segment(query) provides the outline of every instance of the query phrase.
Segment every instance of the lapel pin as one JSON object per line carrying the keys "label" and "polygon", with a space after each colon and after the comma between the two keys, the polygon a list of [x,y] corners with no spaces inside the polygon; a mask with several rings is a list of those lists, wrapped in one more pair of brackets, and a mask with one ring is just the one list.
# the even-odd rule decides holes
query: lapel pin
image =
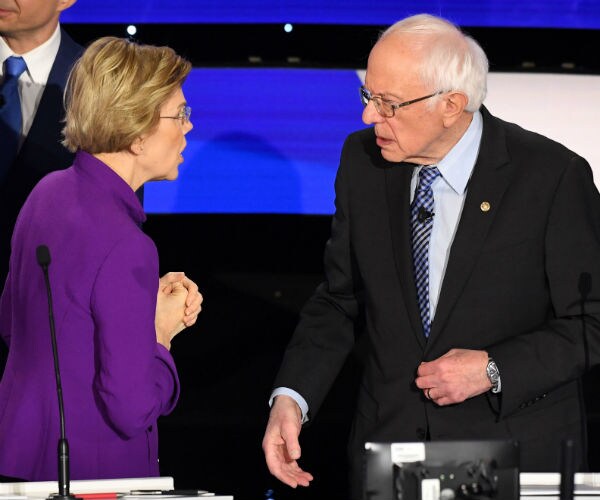
{"label": "lapel pin", "polygon": [[485,201],[480,204],[480,208],[482,212],[487,212],[489,211],[491,207],[489,202]]}

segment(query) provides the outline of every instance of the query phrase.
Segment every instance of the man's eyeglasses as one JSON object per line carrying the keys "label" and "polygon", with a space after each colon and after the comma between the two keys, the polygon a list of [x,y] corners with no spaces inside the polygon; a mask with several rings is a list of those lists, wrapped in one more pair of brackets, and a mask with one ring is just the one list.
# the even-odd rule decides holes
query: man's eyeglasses
{"label": "man's eyeglasses", "polygon": [[362,105],[366,107],[370,101],[372,101],[377,112],[383,117],[390,118],[394,116],[395,110],[429,98],[433,97],[442,93],[442,90],[428,95],[400,103],[388,100],[378,95],[373,95],[362,85],[359,90]]}
{"label": "man's eyeglasses", "polygon": [[178,115],[174,116],[160,116],[160,118],[179,119],[182,125],[183,125],[189,122],[190,120],[192,110],[191,107],[186,105],[186,106],[182,107]]}

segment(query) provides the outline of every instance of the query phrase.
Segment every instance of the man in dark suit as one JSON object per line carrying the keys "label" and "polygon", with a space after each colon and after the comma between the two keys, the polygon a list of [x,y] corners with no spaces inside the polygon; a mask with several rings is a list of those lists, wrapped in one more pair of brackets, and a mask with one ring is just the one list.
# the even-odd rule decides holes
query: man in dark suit
{"label": "man in dark suit", "polygon": [[364,363],[349,446],[352,498],[362,498],[362,458],[365,442],[470,439],[514,439],[519,441],[521,471],[558,471],[562,442],[573,440],[577,470],[586,469],[585,411],[580,389],[581,377],[600,357],[600,197],[587,161],[556,142],[492,116],[481,104],[485,96],[488,60],[479,45],[446,20],[425,14],[401,20],[384,32],[371,51],[361,95],[364,106],[363,121],[372,127],[349,135],[344,145],[336,181],[336,207],[324,260],[326,278],[305,305],[275,381],[263,447],[269,471],[289,486],[308,486],[313,476],[299,467],[301,424],[314,417],[355,342],[356,325],[364,321],[359,353]]}
{"label": "man in dark suit", "polygon": [[[4,67],[0,82],[6,78],[5,60],[11,56],[22,56],[28,66],[20,78],[19,85],[22,113],[22,126],[17,148],[12,160],[0,168],[0,287],[3,287],[8,270],[10,251],[10,240],[17,215],[26,198],[35,184],[50,171],[66,168],[72,163],[73,155],[61,144],[64,113],[63,102],[63,92],[71,66],[82,52],[82,47],[74,42],[59,25],[60,13],[74,4],[76,0],[30,0],[26,1],[2,0],[0,4],[0,64]],[[6,346],[0,342],[0,375],[3,371],[6,358]],[[4,160],[9,156],[3,152]]]}

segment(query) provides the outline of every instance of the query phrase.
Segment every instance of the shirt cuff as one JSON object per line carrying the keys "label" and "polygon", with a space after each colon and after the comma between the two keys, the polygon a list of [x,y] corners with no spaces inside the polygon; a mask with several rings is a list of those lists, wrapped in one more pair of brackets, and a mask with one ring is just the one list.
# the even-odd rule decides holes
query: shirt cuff
{"label": "shirt cuff", "polygon": [[301,410],[302,416],[301,420],[302,424],[306,423],[309,419],[307,415],[308,415],[308,405],[306,401],[300,394],[293,390],[285,387],[279,387],[273,391],[269,400],[269,405],[271,408],[274,398],[279,395],[285,395],[290,397],[295,400]]}

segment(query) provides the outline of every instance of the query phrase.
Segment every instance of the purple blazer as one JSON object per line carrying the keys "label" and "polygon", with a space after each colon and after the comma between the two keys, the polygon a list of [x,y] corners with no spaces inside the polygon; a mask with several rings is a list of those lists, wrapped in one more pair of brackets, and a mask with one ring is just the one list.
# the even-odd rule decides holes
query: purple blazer
{"label": "purple blazer", "polygon": [[133,190],[113,170],[86,152],[78,152],[72,167],[49,174],[37,184],[20,212],[13,235],[9,275],[0,300],[0,334],[9,347],[8,361],[0,385],[0,474],[30,480],[56,480],[58,467],[57,448],[60,430],[46,292],[43,273],[36,259],[36,247],[47,244],[51,255],[49,270],[66,419],[66,431],[70,449],[71,479],[159,476],[157,418],[173,410],[179,395],[179,382],[173,359],[167,349],[157,343],[154,323],[159,274],[158,255],[154,242],[139,228],[146,216]]}

